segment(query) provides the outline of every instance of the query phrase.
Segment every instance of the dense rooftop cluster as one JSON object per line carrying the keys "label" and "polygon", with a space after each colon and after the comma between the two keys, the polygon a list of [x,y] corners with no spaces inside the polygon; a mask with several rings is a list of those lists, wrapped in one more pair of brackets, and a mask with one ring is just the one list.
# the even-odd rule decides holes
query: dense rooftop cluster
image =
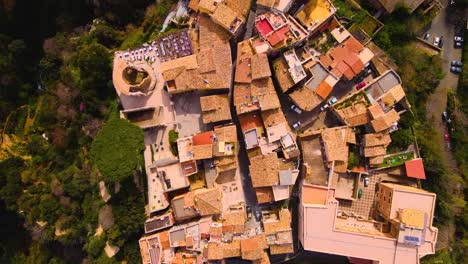
{"label": "dense rooftop cluster", "polygon": [[[121,116],[144,129],[146,148],[144,152],[148,191],[148,219],[145,224],[145,234],[139,241],[143,263],[210,263],[229,258],[240,258],[258,263],[269,263],[271,255],[293,254],[299,248],[292,238],[297,234],[302,247],[307,250],[348,256],[352,263],[367,260],[383,263],[418,263],[420,257],[434,253],[438,231],[432,225],[436,195],[420,189],[419,179],[425,179],[424,168],[415,145],[400,153],[391,153],[392,132],[399,129],[400,116],[411,110],[400,78],[391,64],[381,60],[379,49],[372,42],[363,44],[342,26],[334,16],[336,9],[329,0],[313,0],[300,7],[292,0],[258,1],[255,17],[248,19],[250,1],[190,0],[189,28],[167,34],[136,50],[116,52],[114,60],[114,84],[122,105]],[[246,27],[256,30],[254,36],[240,41]],[[299,189],[299,204],[292,203],[294,185]],[[298,224],[292,223],[292,210],[298,210]],[[237,45],[234,63],[230,44]]]}

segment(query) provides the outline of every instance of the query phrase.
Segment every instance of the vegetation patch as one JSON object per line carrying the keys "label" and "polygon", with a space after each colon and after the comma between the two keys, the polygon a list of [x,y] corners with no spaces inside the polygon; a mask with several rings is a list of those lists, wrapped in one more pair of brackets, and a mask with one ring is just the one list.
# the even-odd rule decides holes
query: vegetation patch
{"label": "vegetation patch", "polygon": [[414,157],[414,153],[412,152],[404,152],[406,153],[402,153],[394,155],[389,156],[384,158],[384,160],[382,164],[377,167],[381,168],[385,168],[394,167],[402,165],[407,161],[412,160]]}
{"label": "vegetation patch", "polygon": [[141,154],[144,149],[143,136],[144,138],[143,132],[140,128],[123,119],[112,118],[106,123],[104,125],[102,129],[97,135],[96,139],[92,143],[90,154],[102,175],[105,180],[109,182],[118,182],[132,175],[133,171],[137,168],[138,165],[142,165],[141,160]]}
{"label": "vegetation patch", "polygon": [[179,133],[178,132],[174,130],[170,130],[169,133],[169,142],[171,151],[174,156],[178,157],[178,152],[177,141],[179,137]]}

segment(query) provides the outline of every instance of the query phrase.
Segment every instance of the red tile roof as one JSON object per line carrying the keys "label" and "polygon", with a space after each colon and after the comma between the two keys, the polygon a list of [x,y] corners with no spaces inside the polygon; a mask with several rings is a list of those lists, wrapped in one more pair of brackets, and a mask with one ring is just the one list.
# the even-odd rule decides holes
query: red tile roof
{"label": "red tile roof", "polygon": [[325,67],[332,67],[331,71],[338,77],[344,75],[346,79],[350,80],[359,73],[361,72],[364,67],[363,63],[358,56],[358,53],[364,49],[363,45],[357,40],[351,36],[345,41],[340,45],[334,48],[326,55],[320,57],[320,60]]}
{"label": "red tile roof", "polygon": [[267,41],[272,45],[270,46],[275,46],[286,38],[286,33],[289,32],[289,28],[286,26],[285,26],[272,33],[271,35],[267,36]]}
{"label": "red tile roof", "polygon": [[212,131],[207,131],[193,136],[192,138],[193,142],[193,145],[205,145],[212,144],[214,140],[213,137],[214,132]]}
{"label": "red tile roof", "polygon": [[426,179],[425,171],[424,168],[423,161],[421,158],[417,158],[410,161],[405,162],[405,166],[408,178],[409,177],[419,179]]}
{"label": "red tile roof", "polygon": [[319,85],[316,90],[316,94],[320,96],[322,99],[326,99],[331,92],[332,91],[332,87],[327,83],[324,81],[322,81]]}
{"label": "red tile roof", "polygon": [[262,127],[262,120],[259,113],[249,113],[247,114],[241,115],[238,117],[241,128],[241,130],[244,132],[253,129],[253,128]]}

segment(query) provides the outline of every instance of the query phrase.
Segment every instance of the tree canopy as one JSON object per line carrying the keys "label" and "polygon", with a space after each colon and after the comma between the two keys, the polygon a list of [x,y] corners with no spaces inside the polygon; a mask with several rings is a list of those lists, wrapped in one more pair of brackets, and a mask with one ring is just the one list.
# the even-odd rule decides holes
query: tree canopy
{"label": "tree canopy", "polygon": [[133,171],[137,168],[137,165],[141,164],[141,153],[144,149],[143,136],[144,138],[143,131],[138,127],[125,120],[117,118],[111,118],[103,127],[96,137],[92,144],[90,154],[93,161],[94,161],[105,180],[111,182],[119,182],[131,175]]}

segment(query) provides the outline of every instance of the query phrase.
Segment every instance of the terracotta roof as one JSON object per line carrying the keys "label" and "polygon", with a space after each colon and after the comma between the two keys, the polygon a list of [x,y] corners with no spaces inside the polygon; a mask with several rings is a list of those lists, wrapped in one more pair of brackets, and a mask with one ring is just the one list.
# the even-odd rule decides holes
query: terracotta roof
{"label": "terracotta roof", "polygon": [[241,255],[241,244],[240,240],[233,240],[232,242],[228,243],[223,243],[223,257],[225,258],[240,257]]}
{"label": "terracotta roof", "polygon": [[210,235],[210,241],[214,240],[216,241],[221,239],[223,233],[222,229],[222,225],[216,224],[212,224],[210,227],[209,233]]}
{"label": "terracotta roof", "polygon": [[263,53],[259,54],[255,54],[252,58],[251,60],[252,78],[253,80],[268,77],[272,76],[271,75],[271,73],[268,59],[267,54]]}
{"label": "terracotta roof", "polygon": [[250,171],[252,183],[253,187],[261,187],[279,185],[279,180],[278,171],[279,173],[278,164],[278,158],[276,153],[272,153],[264,156],[258,156],[250,159],[249,171]]}
{"label": "terracotta roof", "polygon": [[235,76],[235,82],[248,83],[252,82],[252,74],[251,61],[253,54],[254,56],[254,51],[250,43],[250,40],[245,40],[238,43],[237,46],[237,56]]}
{"label": "terracotta roof", "polygon": [[257,113],[250,113],[246,114],[238,116],[241,129],[244,133],[247,131],[252,130],[250,129],[260,128],[264,125],[262,125],[262,120],[259,114]]}
{"label": "terracotta roof", "polygon": [[286,61],[283,56],[280,56],[280,58],[276,59],[273,64],[273,68],[275,72],[275,77],[283,93],[284,92],[285,92],[292,88],[295,84],[288,70],[290,68],[289,67]]}
{"label": "terracotta roof", "polygon": [[220,25],[227,30],[229,30],[232,24],[234,23],[238,16],[233,10],[226,5],[222,3],[219,3],[216,9],[212,15],[212,19]]}
{"label": "terracotta roof", "polygon": [[215,161],[216,169],[218,174],[224,171],[226,171],[233,170],[237,168],[237,164],[236,162],[237,160],[236,155],[231,155],[233,156],[218,157]]}
{"label": "terracotta roof", "polygon": [[384,146],[378,145],[380,146],[365,147],[364,150],[364,156],[367,157],[371,157],[385,155],[386,153],[386,149]]}
{"label": "terracotta roof", "polygon": [[201,216],[209,215],[218,214],[222,212],[223,205],[222,204],[222,192],[217,187],[212,189],[207,189],[199,191],[200,189],[196,191],[194,199],[196,207],[199,211]]}
{"label": "terracotta roof", "polygon": [[264,231],[266,235],[276,234],[277,232],[286,231],[290,231],[291,229],[291,214],[289,210],[287,209],[283,209],[278,212],[279,218],[278,220],[268,221],[263,221]]}
{"label": "terracotta roof", "polygon": [[368,147],[382,145],[386,146],[391,143],[391,138],[389,134],[390,133],[380,132],[382,133],[377,133],[365,134],[364,139],[365,148],[366,147]]}
{"label": "terracotta roof", "polygon": [[224,254],[223,243],[212,242],[208,242],[208,259],[211,260],[220,260],[224,258]]}
{"label": "terracotta roof", "polygon": [[392,88],[381,97],[382,102],[384,103],[387,108],[388,106],[388,108],[394,105],[404,98],[406,95],[401,85],[396,85],[396,86]]}
{"label": "terracotta roof", "polygon": [[238,212],[224,213],[223,216],[224,219],[223,226],[230,226],[233,228],[233,232],[238,233],[243,233],[245,229],[246,217],[246,212],[242,210]]}
{"label": "terracotta roof", "polygon": [[230,88],[232,67],[231,54],[231,50],[228,41],[228,37],[222,28],[218,29],[216,24],[208,17],[204,15],[199,15],[199,28],[198,41],[193,46],[199,46],[199,52],[192,55],[161,63],[161,71],[165,80],[169,82],[169,92],[178,92],[197,89],[226,89]]}
{"label": "terracotta roof", "polygon": [[203,9],[210,12],[214,12],[217,7],[217,1],[213,0],[200,0],[198,6],[199,9]]}
{"label": "terracotta roof", "polygon": [[348,161],[349,148],[347,144],[349,140],[348,134],[354,134],[354,132],[350,130],[346,127],[342,127],[340,128],[336,128],[326,129],[322,131],[321,135],[325,150],[326,155],[328,161]]}
{"label": "terracotta roof", "polygon": [[164,231],[159,233],[160,243],[162,249],[166,249],[170,248],[169,235],[169,231]]}
{"label": "terracotta roof", "polygon": [[285,35],[289,32],[289,28],[288,26],[284,26],[266,37],[266,39],[270,44],[271,46],[275,46],[281,42],[281,41],[285,40],[287,36]]}
{"label": "terracotta roof", "polygon": [[201,50],[204,47],[211,47],[216,46],[221,44],[224,45],[226,44],[229,45],[229,41],[230,35],[226,30],[214,22],[212,20],[208,15],[200,14],[198,17],[198,22],[199,30],[198,39]]}
{"label": "terracotta roof", "polygon": [[425,171],[423,163],[423,161],[421,158],[417,158],[410,161],[405,162],[406,173],[408,177],[419,179],[426,179]]}
{"label": "terracotta roof", "polygon": [[294,253],[294,251],[293,244],[279,245],[278,245],[272,244],[274,245],[270,245],[270,254],[273,255],[283,254]]}
{"label": "terracotta roof", "polygon": [[260,204],[264,203],[273,202],[275,201],[273,191],[271,187],[257,187],[259,188],[254,188],[254,190],[256,194],[257,202]]}
{"label": "terracotta roof", "polygon": [[264,78],[262,79],[253,80],[251,84],[251,95],[257,98],[259,104],[262,111],[277,108],[281,106],[277,95],[271,78]]}
{"label": "terracotta roof", "polygon": [[351,106],[343,109],[336,110],[336,111],[344,120],[348,125],[353,127],[367,124],[370,120],[369,114],[367,113],[367,109],[366,105],[362,102],[358,102]]}
{"label": "terracotta roof", "polygon": [[261,116],[263,121],[263,123],[266,128],[280,124],[287,124],[286,118],[285,117],[280,107],[275,109],[261,112]]}
{"label": "terracotta roof", "polygon": [[216,127],[214,128],[214,132],[218,141],[229,142],[237,142],[237,129],[236,125],[226,125],[228,126]]}
{"label": "terracotta roof", "polygon": [[219,95],[215,95],[200,97],[200,100],[202,112],[202,119],[205,124],[210,123],[222,121],[231,120],[232,119],[230,109],[228,94],[221,94]]}
{"label": "terracotta roof", "polygon": [[261,259],[263,256],[264,248],[265,250],[267,248],[267,244],[265,234],[261,234],[245,239],[241,240],[241,253],[242,259],[249,260],[254,260]]}
{"label": "terracotta roof", "polygon": [[371,114],[372,119],[375,119],[383,115],[384,115],[384,113],[382,108],[379,103],[375,103],[368,108],[368,109],[370,116]]}
{"label": "terracotta roof", "polygon": [[250,9],[251,5],[251,0],[225,0],[224,3],[225,4],[229,7],[239,16],[245,18],[247,15]]}
{"label": "terracotta roof", "polygon": [[398,113],[393,109],[388,112],[382,116],[378,118],[371,121],[371,124],[375,132],[379,132],[389,128],[396,122],[399,121],[400,117]]}
{"label": "terracotta roof", "polygon": [[340,78],[343,75],[349,80],[353,79],[357,74],[361,72],[364,67],[363,61],[359,58],[358,53],[364,49],[364,46],[357,40],[352,36],[351,36],[339,45],[333,48],[328,54],[320,56],[320,60],[325,67],[332,67],[331,71]]}
{"label": "terracotta roof", "polygon": [[189,4],[188,5],[189,8],[195,11],[198,11],[199,9],[199,4],[200,0],[190,0]]}
{"label": "terracotta roof", "polygon": [[323,99],[326,99],[331,92],[333,88],[333,87],[329,85],[329,84],[324,81],[322,81],[319,85],[315,91],[315,93]]}
{"label": "terracotta roof", "polygon": [[214,132],[212,131],[207,131],[205,132],[204,132],[194,135],[192,138],[193,145],[211,145],[213,142],[214,141],[213,136]]}
{"label": "terracotta roof", "polygon": [[320,105],[323,101],[324,100],[313,91],[312,91],[305,86],[295,90],[291,93],[289,95],[290,97],[298,107],[305,111],[310,111],[314,109]]}
{"label": "terracotta roof", "polygon": [[212,145],[193,145],[192,148],[193,158],[194,160],[198,160],[209,159],[213,157],[213,150]]}

